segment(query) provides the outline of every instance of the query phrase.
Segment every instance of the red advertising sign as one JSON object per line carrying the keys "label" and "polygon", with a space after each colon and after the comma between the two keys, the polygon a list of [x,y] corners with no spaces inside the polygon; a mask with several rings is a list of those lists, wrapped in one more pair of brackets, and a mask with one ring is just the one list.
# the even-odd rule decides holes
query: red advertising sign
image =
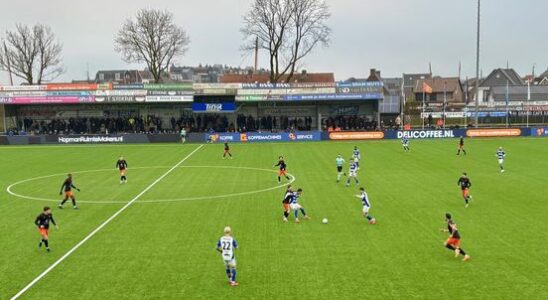
{"label": "red advertising sign", "polygon": [[46,89],[50,91],[55,91],[86,90],[108,90],[112,89],[112,84],[110,83],[101,84],[91,83],[56,83],[54,84],[48,84],[46,85]]}
{"label": "red advertising sign", "polygon": [[473,129],[467,130],[466,135],[470,137],[501,137],[516,136],[520,136],[521,134],[521,130],[516,128],[514,129]]}
{"label": "red advertising sign", "polygon": [[328,137],[332,140],[362,140],[383,139],[384,137],[384,132],[331,132]]}
{"label": "red advertising sign", "polygon": [[66,104],[87,103],[96,101],[93,97],[63,96],[46,96],[42,97],[13,97],[4,103],[7,104]]}

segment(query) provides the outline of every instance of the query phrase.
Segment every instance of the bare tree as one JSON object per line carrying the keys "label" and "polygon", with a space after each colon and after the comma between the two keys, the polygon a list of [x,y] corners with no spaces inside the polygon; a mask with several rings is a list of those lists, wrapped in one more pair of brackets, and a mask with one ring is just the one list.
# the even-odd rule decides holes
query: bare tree
{"label": "bare tree", "polygon": [[38,23],[31,28],[25,25],[17,24],[14,31],[6,31],[5,36],[2,40],[3,44],[0,48],[0,68],[10,72],[14,75],[23,79],[28,84],[40,84],[44,81],[53,80],[63,73],[64,69],[61,63],[62,44],[58,42],[50,27]]}
{"label": "bare tree", "polygon": [[260,48],[267,50],[269,54],[270,74],[270,82],[277,82],[284,77],[286,81],[290,81],[298,67],[299,63],[319,45],[328,46],[331,31],[326,23],[330,16],[329,8],[324,0],[254,0],[249,11],[244,17],[244,25],[241,30],[245,40],[243,48],[245,51],[254,49],[256,39]]}
{"label": "bare tree", "polygon": [[190,40],[187,34],[183,28],[176,25],[173,19],[173,14],[169,12],[155,9],[142,9],[137,12],[135,19],[127,19],[115,37],[115,50],[121,54],[124,61],[128,63],[140,63],[145,62],[156,83],[161,81],[162,75],[177,56],[181,56],[187,51]]}

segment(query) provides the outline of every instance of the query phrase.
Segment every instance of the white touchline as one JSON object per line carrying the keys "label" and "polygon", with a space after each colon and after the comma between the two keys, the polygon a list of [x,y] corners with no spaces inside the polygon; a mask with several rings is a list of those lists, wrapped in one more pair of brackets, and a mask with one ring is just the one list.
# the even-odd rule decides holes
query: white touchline
{"label": "white touchline", "polygon": [[196,152],[203,147],[203,143],[181,160],[148,186],[136,196],[95,229],[89,234],[66,253],[57,260],[50,266],[40,274],[10,299],[11,300],[17,299],[51,271],[58,265],[74,252],[98,232],[107,225],[120,214],[130,206],[148,191],[189,158]]}

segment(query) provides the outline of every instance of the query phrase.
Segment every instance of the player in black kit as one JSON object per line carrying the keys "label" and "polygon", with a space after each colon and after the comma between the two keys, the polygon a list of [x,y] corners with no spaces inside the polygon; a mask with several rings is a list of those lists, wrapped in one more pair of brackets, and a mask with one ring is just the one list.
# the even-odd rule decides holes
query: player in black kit
{"label": "player in black kit", "polygon": [[40,234],[41,238],[39,245],[40,248],[44,244],[47,251],[50,252],[49,243],[49,227],[50,223],[54,225],[58,230],[58,227],[53,218],[50,207],[47,206],[43,208],[43,212],[35,218],[35,224],[37,227]]}
{"label": "player in black kit", "polygon": [[286,170],[287,166],[283,158],[283,156],[279,156],[279,160],[278,162],[274,167],[278,166],[279,167],[278,182],[279,183],[281,183],[281,176],[283,176],[288,180],[290,180],[290,178],[287,174]]}
{"label": "player in black kit", "polygon": [[126,173],[128,165],[126,160],[122,157],[120,157],[116,164],[116,168],[118,168],[120,173],[120,183],[127,183],[127,180]]}
{"label": "player in black kit", "polygon": [[445,220],[447,224],[447,229],[442,229],[443,232],[448,232],[450,235],[444,243],[445,247],[455,252],[455,257],[458,257],[459,255],[463,255],[463,261],[466,261],[470,259],[470,256],[466,254],[466,252],[460,247],[460,243],[461,237],[459,232],[455,223],[452,219],[451,213],[445,213]]}

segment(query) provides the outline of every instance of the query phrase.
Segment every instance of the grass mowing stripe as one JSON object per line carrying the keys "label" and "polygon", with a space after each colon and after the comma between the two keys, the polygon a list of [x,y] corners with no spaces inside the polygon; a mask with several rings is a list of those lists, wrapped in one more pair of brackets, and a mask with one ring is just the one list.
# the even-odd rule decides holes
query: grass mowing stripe
{"label": "grass mowing stripe", "polygon": [[98,232],[107,225],[136,201],[144,194],[162,180],[174,170],[180,166],[184,162],[200,149],[203,147],[203,143],[195,149],[167,171],[158,178],[131,200],[95,229],[66,253],[57,260],[49,267],[40,274],[16,294],[9,299],[16,300],[45,276],[58,265]]}

